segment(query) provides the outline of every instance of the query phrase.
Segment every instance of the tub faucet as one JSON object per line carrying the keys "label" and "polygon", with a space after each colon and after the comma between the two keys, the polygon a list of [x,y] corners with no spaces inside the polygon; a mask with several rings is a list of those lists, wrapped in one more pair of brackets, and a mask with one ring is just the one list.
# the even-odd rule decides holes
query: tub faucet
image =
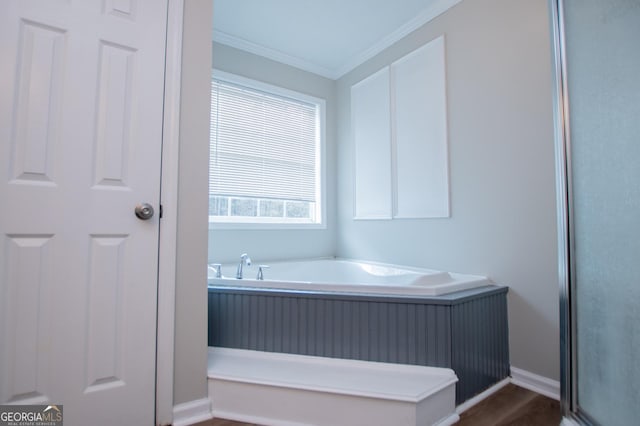
{"label": "tub faucet", "polygon": [[259,265],[256,280],[264,280],[264,275],[263,270],[269,268],[269,265]]}
{"label": "tub faucet", "polygon": [[221,265],[220,263],[209,264],[209,269],[214,273],[214,277],[217,278],[222,278]]}
{"label": "tub faucet", "polygon": [[241,255],[240,259],[240,263],[239,263],[237,268],[236,279],[242,279],[243,277],[243,267],[245,263],[248,266],[252,265],[251,264],[251,260],[248,255],[245,253]]}

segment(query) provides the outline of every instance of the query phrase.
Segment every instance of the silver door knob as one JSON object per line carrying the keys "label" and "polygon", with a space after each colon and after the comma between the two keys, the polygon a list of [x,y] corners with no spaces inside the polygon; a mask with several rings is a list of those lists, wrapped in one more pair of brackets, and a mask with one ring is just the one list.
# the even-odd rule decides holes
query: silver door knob
{"label": "silver door knob", "polygon": [[148,220],[153,217],[154,213],[154,209],[151,205],[147,203],[142,203],[144,204],[140,204],[135,207],[135,214],[139,219],[144,220]]}

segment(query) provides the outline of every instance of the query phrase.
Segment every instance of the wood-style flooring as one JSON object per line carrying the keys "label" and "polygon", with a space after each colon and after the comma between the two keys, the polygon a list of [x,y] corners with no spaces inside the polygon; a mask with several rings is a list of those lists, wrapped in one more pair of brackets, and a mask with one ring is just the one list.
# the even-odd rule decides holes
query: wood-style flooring
{"label": "wood-style flooring", "polygon": [[[462,414],[457,426],[556,426],[560,424],[561,416],[559,402],[517,386],[509,384]],[[195,426],[256,426],[251,424],[222,419],[213,419],[209,421],[199,423]]]}
{"label": "wood-style flooring", "polygon": [[509,384],[480,403],[461,414],[458,426],[558,426],[561,421],[561,414],[559,402],[555,400],[517,386]]}

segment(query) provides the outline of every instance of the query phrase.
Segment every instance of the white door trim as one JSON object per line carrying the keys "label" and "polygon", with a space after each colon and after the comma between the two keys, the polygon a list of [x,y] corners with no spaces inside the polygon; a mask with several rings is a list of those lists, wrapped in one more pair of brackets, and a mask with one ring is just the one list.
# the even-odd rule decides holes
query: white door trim
{"label": "white door trim", "polygon": [[180,104],[182,43],[184,0],[168,0],[167,44],[166,50],[164,110],[162,158],[161,191],[162,219],[160,223],[158,290],[157,343],[156,360],[156,425],[167,425],[173,422],[173,397],[175,302],[177,235],[177,220]]}

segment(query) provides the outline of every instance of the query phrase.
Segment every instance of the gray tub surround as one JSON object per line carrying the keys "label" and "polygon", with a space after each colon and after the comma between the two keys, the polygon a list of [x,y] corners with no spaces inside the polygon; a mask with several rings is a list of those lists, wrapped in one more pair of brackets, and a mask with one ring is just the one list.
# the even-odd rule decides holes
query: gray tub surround
{"label": "gray tub surround", "polygon": [[459,404],[509,376],[509,361],[507,313],[507,287],[489,286],[433,297],[400,296],[313,292],[208,286],[208,342],[209,346],[383,362],[452,368],[460,380],[456,387],[456,403]]}

